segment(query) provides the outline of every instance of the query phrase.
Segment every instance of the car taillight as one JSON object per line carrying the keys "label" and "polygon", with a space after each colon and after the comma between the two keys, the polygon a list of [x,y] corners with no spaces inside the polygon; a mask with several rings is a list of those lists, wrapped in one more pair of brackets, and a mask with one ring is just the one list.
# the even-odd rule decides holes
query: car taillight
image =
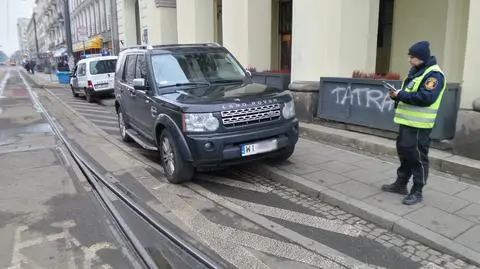
{"label": "car taillight", "polygon": [[89,89],[93,89],[94,87],[93,83],[91,82],[93,81],[88,80],[87,85],[87,86]]}

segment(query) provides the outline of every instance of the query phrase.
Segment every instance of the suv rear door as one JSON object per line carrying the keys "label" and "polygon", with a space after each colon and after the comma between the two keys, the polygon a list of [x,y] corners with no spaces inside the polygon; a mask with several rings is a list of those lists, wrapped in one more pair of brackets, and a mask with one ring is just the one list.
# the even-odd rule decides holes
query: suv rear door
{"label": "suv rear door", "polygon": [[136,66],[137,54],[130,54],[126,56],[125,63],[122,72],[121,80],[120,84],[123,102],[124,109],[123,110],[128,119],[129,124],[133,127],[139,128],[139,124],[135,117],[136,113],[136,106],[135,102],[136,98],[135,93],[133,87],[133,80],[135,76],[136,72]]}

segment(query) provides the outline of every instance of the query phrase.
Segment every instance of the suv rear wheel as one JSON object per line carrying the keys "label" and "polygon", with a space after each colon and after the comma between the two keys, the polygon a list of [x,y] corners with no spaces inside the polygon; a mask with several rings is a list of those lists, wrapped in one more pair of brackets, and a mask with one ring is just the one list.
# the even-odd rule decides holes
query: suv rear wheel
{"label": "suv rear wheel", "polygon": [[158,147],[160,154],[162,167],[164,168],[165,174],[169,182],[174,184],[178,184],[189,181],[193,178],[194,174],[194,169],[190,163],[184,161],[173,137],[168,130],[164,130],[161,135],[159,140]]}

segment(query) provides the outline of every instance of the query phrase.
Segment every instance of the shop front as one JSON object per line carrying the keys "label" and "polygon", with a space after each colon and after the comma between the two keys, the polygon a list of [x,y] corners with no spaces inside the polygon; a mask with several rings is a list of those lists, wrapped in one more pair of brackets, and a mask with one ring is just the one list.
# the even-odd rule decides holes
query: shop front
{"label": "shop front", "polygon": [[84,42],[78,42],[73,45],[73,51],[76,62],[86,57],[86,55],[93,54],[101,54],[102,52],[103,46],[103,42],[102,38],[97,36],[98,37],[93,37],[88,40]]}

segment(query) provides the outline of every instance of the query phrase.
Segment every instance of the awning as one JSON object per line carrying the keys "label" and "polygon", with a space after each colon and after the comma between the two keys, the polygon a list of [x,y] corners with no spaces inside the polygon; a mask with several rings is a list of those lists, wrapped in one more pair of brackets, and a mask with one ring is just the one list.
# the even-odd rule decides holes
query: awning
{"label": "awning", "polygon": [[67,49],[63,47],[61,48],[60,48],[54,51],[53,56],[55,58],[63,56],[67,51]]}
{"label": "awning", "polygon": [[84,42],[78,42],[74,44],[73,48],[73,52],[77,52],[85,50],[94,49],[101,49],[103,46],[102,38],[98,36],[99,37],[94,37]]}

